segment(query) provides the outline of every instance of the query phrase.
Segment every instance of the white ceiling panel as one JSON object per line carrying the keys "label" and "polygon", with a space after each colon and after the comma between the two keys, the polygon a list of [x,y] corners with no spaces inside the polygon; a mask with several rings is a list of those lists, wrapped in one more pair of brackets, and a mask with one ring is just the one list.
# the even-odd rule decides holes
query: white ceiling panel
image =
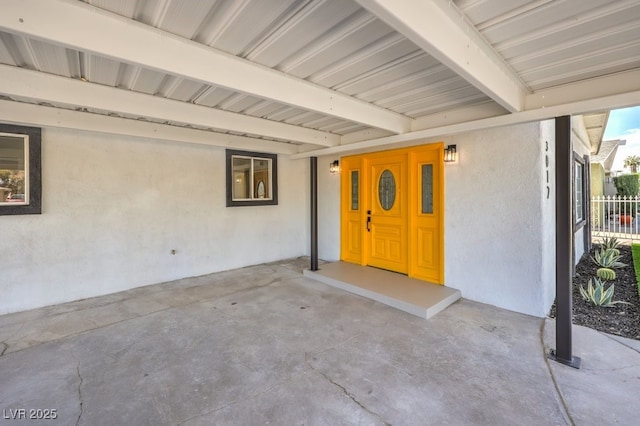
{"label": "white ceiling panel", "polygon": [[193,102],[199,105],[207,106],[211,107],[215,107],[225,100],[236,93],[227,89],[216,87],[208,87],[201,93],[193,99]]}
{"label": "white ceiling panel", "polygon": [[191,102],[207,87],[204,84],[178,77],[168,76],[163,85],[159,88],[157,95],[163,96],[168,98],[185,102]]}
{"label": "white ceiling panel", "polygon": [[344,20],[348,20],[351,14],[355,13],[359,8],[356,4],[350,1],[311,1],[306,3],[304,8],[281,24],[278,28],[245,55],[248,59],[270,67],[278,68],[278,65],[294,54],[330,31]]}
{"label": "white ceiling panel", "polygon": [[[566,90],[589,79],[640,70],[640,1],[632,0],[432,0],[437,12],[444,12],[442,34],[459,34],[462,27],[468,35],[468,52],[459,52],[455,64],[412,34],[411,11],[422,6],[407,0],[394,0],[393,6],[378,0],[130,0],[47,0],[3,0],[3,12],[0,16],[0,64],[93,83],[211,109],[212,114],[232,113],[234,134],[283,141],[290,140],[272,128],[273,124],[298,131],[298,140],[324,147],[335,145],[341,135],[373,130],[362,134],[394,134],[411,132],[415,118],[465,110],[464,120],[473,120],[473,107],[480,111],[476,117],[509,113],[497,107],[495,91],[473,80],[479,74],[463,70],[465,59],[472,69],[484,53],[500,71],[530,96],[552,88]],[[145,111],[131,114],[131,108],[109,110],[78,105],[79,110],[112,115],[135,119],[208,129],[207,120],[192,120],[180,109],[158,112],[159,118]],[[88,20],[97,28],[121,29],[130,36],[126,43],[82,27]],[[8,89],[0,97],[38,103],[43,102],[72,110],[74,106],[44,97],[13,97]],[[31,22],[43,17],[33,13],[35,8],[47,10],[47,18],[32,26],[15,24],[24,17]],[[244,134],[236,119],[265,119]],[[216,131],[225,131],[222,119],[215,122]],[[625,87],[640,89],[630,78]],[[130,45],[139,45],[139,51],[127,51]],[[71,23],[68,16],[83,17]],[[440,41],[439,48],[447,48],[446,41]]]}
{"label": "white ceiling panel", "polygon": [[[444,94],[459,90],[472,90],[464,80],[457,76],[453,76],[435,83],[426,85],[418,85],[413,90],[409,90],[402,88],[404,90],[396,90],[395,93],[388,91],[389,97],[375,101],[386,108],[392,108],[394,109],[411,102],[425,101],[426,99],[440,94]],[[476,90],[477,94],[481,92]]]}
{"label": "white ceiling panel", "polygon": [[30,39],[20,36],[16,36],[6,41],[7,47],[11,53],[15,63],[19,66],[22,67],[35,70],[41,70],[39,61],[38,60],[38,52],[34,51]]}
{"label": "white ceiling panel", "polygon": [[324,86],[334,88],[340,84],[358,77],[363,74],[384,66],[391,67],[394,63],[402,62],[407,55],[420,53],[414,44],[403,38],[398,33],[393,33],[376,40],[357,51],[357,52],[338,61],[332,62],[308,77],[309,80],[315,82]]}
{"label": "white ceiling panel", "polygon": [[457,89],[438,93],[409,102],[403,103],[395,108],[409,115],[418,116],[432,113],[442,106],[446,106],[453,109],[472,104],[479,101],[484,101],[488,98],[476,89],[471,87],[465,87]]}
{"label": "white ceiling panel", "polygon": [[44,70],[49,73],[64,76],[70,76],[71,74],[69,59],[66,48],[59,46],[52,46],[38,40],[29,40],[28,43],[31,50],[36,60],[36,68]]}
{"label": "white ceiling panel", "polygon": [[[141,0],[84,0],[88,3],[101,9],[107,10],[116,14],[130,18],[134,17],[141,1]],[[144,3],[144,0],[141,2]]]}
{"label": "white ceiling panel", "polygon": [[603,0],[588,0],[574,1],[557,0],[553,1],[537,3],[539,6],[514,16],[508,15],[501,19],[494,18],[494,23],[481,30],[482,35],[493,45],[497,45],[506,40],[511,40],[542,33],[558,25],[562,27],[566,26],[568,22],[576,21],[581,16],[587,15],[603,5]]}
{"label": "white ceiling panel", "polygon": [[311,119],[305,124],[319,130],[327,131],[326,126],[332,126],[344,122],[344,120],[340,120],[333,117],[328,117],[324,116],[315,120]]}
{"label": "white ceiling panel", "polygon": [[563,84],[578,79],[582,80],[600,75],[627,70],[640,66],[640,39],[638,42],[613,50],[607,49],[582,55],[577,57],[573,57],[554,63],[520,72],[535,90],[552,85]]}
{"label": "white ceiling panel", "polygon": [[441,65],[438,65],[431,68],[421,71],[377,85],[366,91],[358,94],[360,98],[385,105],[389,98],[393,98],[413,95],[418,90],[429,90],[430,87],[438,87],[453,81],[457,82],[459,86],[468,86],[468,84],[449,69]]}
{"label": "white ceiling panel", "polygon": [[285,121],[290,124],[300,125],[306,123],[308,126],[310,122],[315,122],[325,117],[318,113],[308,111],[292,117]]}
{"label": "white ceiling panel", "polygon": [[360,125],[346,122],[341,123],[343,124],[338,123],[335,125],[330,126],[326,126],[328,132],[329,131],[342,135],[360,131],[364,130],[368,127]]}
{"label": "white ceiling panel", "polygon": [[640,31],[640,3],[636,0],[588,0],[582,1],[556,0],[519,2],[518,6],[508,11],[502,7],[489,7],[487,2],[457,2],[463,12],[510,65],[532,91],[637,68],[640,51],[639,37]]}
{"label": "white ceiling panel", "polygon": [[546,63],[557,63],[571,57],[587,56],[595,52],[613,49],[619,49],[625,45],[629,44],[629,40],[636,40],[632,44],[640,42],[640,38],[636,36],[640,30],[636,24],[630,25],[628,24],[624,26],[618,26],[615,32],[608,30],[601,32],[596,32],[587,37],[562,43],[558,43],[552,48],[520,55],[510,61],[512,65],[517,71],[521,72],[535,68],[539,66],[542,59]]}
{"label": "white ceiling panel", "polygon": [[110,86],[115,86],[119,84],[118,79],[120,75],[120,69],[125,67],[127,67],[119,62],[95,55],[79,54],[81,72],[81,76],[87,79],[88,81]]}
{"label": "white ceiling panel", "polygon": [[138,72],[134,73],[133,84],[130,88],[134,91],[153,95],[158,92],[161,85],[167,77],[167,75],[163,73],[143,68],[138,68]]}
{"label": "white ceiling panel", "polygon": [[15,66],[17,64],[14,58],[15,53],[17,49],[13,44],[13,36],[5,33],[0,32],[0,63]]}
{"label": "white ceiling panel", "polygon": [[214,46],[219,49],[235,55],[245,56],[246,52],[266,32],[270,25],[288,10],[295,7],[301,1],[283,0],[267,0],[259,2],[254,2],[247,0],[219,0],[215,6],[215,10],[203,24],[193,39],[204,44]]}
{"label": "white ceiling panel", "polygon": [[236,93],[218,104],[218,107],[227,111],[238,112],[242,112],[248,108],[252,107],[260,102],[259,98],[243,94]]}
{"label": "white ceiling panel", "polygon": [[389,35],[392,31],[389,27],[368,13],[362,11],[353,14],[330,32],[317,39],[305,48],[278,65],[279,69],[301,78],[305,78],[327,68],[331,68],[335,64],[347,60],[364,49]]}
{"label": "white ceiling panel", "polygon": [[[492,21],[495,17],[502,16],[512,13],[519,9],[521,10],[534,3],[530,0],[455,0],[456,5],[464,12],[468,19],[477,24],[478,28],[486,25],[487,21]],[[543,0],[537,2],[538,4],[554,0]]]}
{"label": "white ceiling panel", "polygon": [[384,85],[391,84],[398,80],[422,71],[428,73],[435,69],[436,72],[444,70],[434,58],[419,51],[415,51],[389,64],[385,64],[372,69],[336,86],[336,90],[352,95],[365,98],[370,91]]}
{"label": "white ceiling panel", "polygon": [[205,21],[217,0],[168,0],[161,19],[157,24],[158,28],[185,38],[190,39],[197,33],[204,19]]}
{"label": "white ceiling panel", "polygon": [[298,108],[288,107],[284,107],[266,116],[267,119],[277,121],[285,121],[291,119],[296,116],[297,116],[306,112],[305,110]]}
{"label": "white ceiling panel", "polygon": [[628,8],[619,8],[607,10],[607,14],[592,14],[590,17],[555,26],[521,38],[513,37],[495,45],[504,58],[508,60],[516,59],[521,56],[533,54],[543,57],[545,52],[555,50],[559,46],[571,47],[582,44],[597,49],[605,43],[614,46],[620,41],[624,42],[638,38],[640,11],[640,1]]}
{"label": "white ceiling panel", "polygon": [[264,101],[259,102],[248,108],[244,111],[246,114],[258,117],[265,118],[271,114],[275,113],[277,111],[287,108],[287,107],[275,102],[263,100]]}

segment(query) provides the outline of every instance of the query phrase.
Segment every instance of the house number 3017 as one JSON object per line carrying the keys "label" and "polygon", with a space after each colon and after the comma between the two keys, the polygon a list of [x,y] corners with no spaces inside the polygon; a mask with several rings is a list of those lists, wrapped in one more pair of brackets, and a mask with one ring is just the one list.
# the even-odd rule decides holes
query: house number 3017
{"label": "house number 3017", "polygon": [[549,145],[548,141],[545,141],[545,162],[546,182],[546,198],[549,199],[550,195],[549,174],[549,157],[548,155]]}

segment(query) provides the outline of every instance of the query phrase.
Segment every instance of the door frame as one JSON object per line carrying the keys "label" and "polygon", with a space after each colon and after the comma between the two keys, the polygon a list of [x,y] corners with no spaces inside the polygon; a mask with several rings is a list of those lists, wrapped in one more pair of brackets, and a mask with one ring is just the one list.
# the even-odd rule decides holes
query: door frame
{"label": "door frame", "polygon": [[[371,184],[368,164],[369,158],[377,158],[389,155],[406,155],[409,177],[405,195],[408,201],[409,211],[418,211],[418,170],[421,159],[426,155],[434,159],[434,164],[438,166],[434,172],[434,186],[433,191],[435,220],[437,224],[436,244],[439,249],[436,260],[437,266],[435,273],[425,276],[417,265],[417,220],[414,214],[408,214],[407,248],[409,257],[408,264],[408,276],[438,284],[444,284],[444,221],[445,211],[444,207],[445,195],[444,172],[444,142],[438,142],[414,147],[388,150],[341,157],[340,220],[340,260],[365,266],[369,264],[370,233],[366,232],[367,209],[371,204],[371,188],[364,185]],[[358,175],[357,192],[358,210],[352,209],[352,174],[355,170]]]}

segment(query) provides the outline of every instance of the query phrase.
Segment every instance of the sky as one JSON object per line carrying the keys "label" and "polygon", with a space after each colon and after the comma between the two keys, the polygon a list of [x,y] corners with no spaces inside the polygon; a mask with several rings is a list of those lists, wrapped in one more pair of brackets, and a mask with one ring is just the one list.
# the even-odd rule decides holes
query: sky
{"label": "sky", "polygon": [[625,139],[627,144],[619,146],[611,171],[622,171],[629,172],[628,168],[625,170],[623,165],[624,159],[631,155],[636,155],[640,156],[640,106],[611,111],[608,120],[604,135],[603,140],[618,139]]}

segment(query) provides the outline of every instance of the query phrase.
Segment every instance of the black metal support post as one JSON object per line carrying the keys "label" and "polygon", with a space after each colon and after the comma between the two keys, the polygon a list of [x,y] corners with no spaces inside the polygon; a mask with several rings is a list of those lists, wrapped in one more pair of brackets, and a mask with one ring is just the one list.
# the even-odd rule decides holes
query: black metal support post
{"label": "black metal support post", "polygon": [[310,189],[311,207],[311,248],[310,271],[318,271],[318,213],[317,190],[317,157],[310,157]]}
{"label": "black metal support post", "polygon": [[580,368],[581,358],[572,356],[572,280],[573,258],[573,233],[572,212],[573,194],[572,187],[573,153],[571,138],[571,116],[562,116],[555,119],[555,141],[556,227],[556,349],[550,352],[549,357],[560,363],[576,368]]}

